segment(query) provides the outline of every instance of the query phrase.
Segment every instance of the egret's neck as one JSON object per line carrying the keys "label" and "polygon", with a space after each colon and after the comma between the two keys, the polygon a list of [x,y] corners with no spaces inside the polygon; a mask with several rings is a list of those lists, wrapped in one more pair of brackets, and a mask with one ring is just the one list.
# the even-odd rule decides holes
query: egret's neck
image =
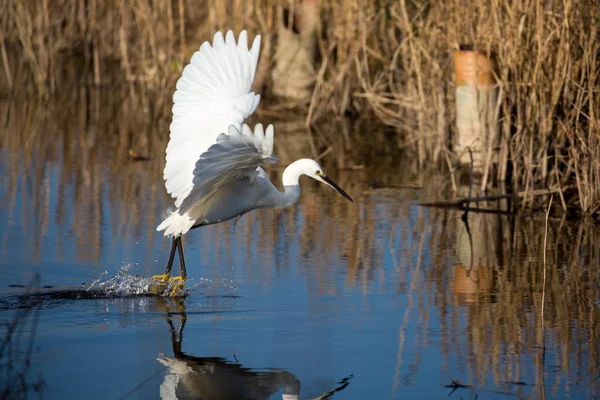
{"label": "egret's neck", "polygon": [[282,182],[284,187],[291,186],[298,186],[300,177],[304,172],[304,168],[303,166],[304,160],[301,159],[294,162],[289,165],[284,171],[282,177]]}
{"label": "egret's neck", "polygon": [[278,202],[278,207],[287,207],[296,203],[300,196],[300,192],[299,179],[303,172],[302,164],[298,160],[287,167],[283,172],[282,181],[284,187],[284,191],[281,196]]}
{"label": "egret's neck", "polygon": [[288,207],[296,203],[300,196],[300,188],[297,183],[294,185],[285,185],[284,190],[279,199],[276,205],[276,208],[283,208]]}

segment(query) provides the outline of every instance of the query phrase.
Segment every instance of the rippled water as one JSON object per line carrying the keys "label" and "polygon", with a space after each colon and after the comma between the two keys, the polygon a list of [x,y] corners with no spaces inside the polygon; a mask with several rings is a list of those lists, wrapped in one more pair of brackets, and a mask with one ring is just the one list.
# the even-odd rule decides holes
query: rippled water
{"label": "rippled water", "polygon": [[[598,226],[591,224],[550,220],[545,279],[543,266],[544,216],[522,217],[470,214],[468,229],[457,212],[418,206],[444,192],[447,177],[424,177],[400,159],[385,155],[370,158],[368,148],[357,149],[346,158],[332,151],[322,159],[325,169],[356,201],[351,204],[329,189],[305,180],[299,204],[283,211],[265,210],[246,214],[235,227],[230,223],[193,230],[185,239],[189,279],[185,297],[174,299],[152,294],[150,276],[163,271],[171,243],[155,232],[162,210],[170,206],[161,178],[167,127],[149,122],[155,112],[141,97],[74,91],[56,104],[4,100],[0,104],[2,127],[0,135],[0,320],[7,326],[0,349],[0,382],[5,388],[25,370],[31,398],[38,388],[45,398],[317,398],[330,395],[336,398],[592,398],[600,395],[599,348],[600,319]],[[280,123],[275,139],[282,166],[297,157],[315,155],[307,134]],[[279,181],[282,168],[270,169],[272,179]],[[150,159],[135,162],[129,149]],[[401,188],[404,183],[423,187],[419,189]],[[114,100],[121,106],[103,107]]]}

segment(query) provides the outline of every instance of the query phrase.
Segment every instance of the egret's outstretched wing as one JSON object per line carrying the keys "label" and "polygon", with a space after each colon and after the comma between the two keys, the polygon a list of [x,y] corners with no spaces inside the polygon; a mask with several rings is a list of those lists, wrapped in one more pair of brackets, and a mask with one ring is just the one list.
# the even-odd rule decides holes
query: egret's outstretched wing
{"label": "egret's outstretched wing", "polygon": [[228,134],[221,134],[217,139],[216,143],[200,156],[194,167],[193,189],[181,204],[179,212],[184,213],[191,207],[204,199],[208,199],[222,186],[234,180],[255,177],[257,167],[264,163],[273,163],[277,161],[277,157],[273,155],[274,133],[273,125],[269,125],[264,132],[262,124],[256,124],[253,133],[249,126],[244,124],[241,131],[231,124],[228,130]]}
{"label": "egret's outstretched wing", "polygon": [[260,96],[250,91],[255,75],[259,53],[260,36],[256,37],[249,51],[247,45],[247,35],[245,31],[240,32],[237,44],[232,32],[228,31],[224,39],[222,33],[218,32],[214,35],[213,44],[205,42],[191,58],[191,62],[184,68],[181,78],[178,80],[173,98],[173,120],[170,127],[170,139],[166,152],[166,165],[164,171],[165,187],[175,200],[175,206],[179,207],[192,190],[194,183],[194,171],[201,155],[217,142],[219,135],[226,133],[231,125],[239,130],[244,120],[254,112],[260,102]]}

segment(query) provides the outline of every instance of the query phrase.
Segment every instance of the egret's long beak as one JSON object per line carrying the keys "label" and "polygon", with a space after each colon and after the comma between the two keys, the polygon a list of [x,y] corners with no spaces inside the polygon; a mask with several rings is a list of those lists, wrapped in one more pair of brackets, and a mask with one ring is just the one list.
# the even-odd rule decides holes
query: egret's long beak
{"label": "egret's long beak", "polygon": [[324,174],[319,173],[318,176],[320,179],[320,181],[331,187],[347,199],[353,202],[352,198],[342,189],[334,182],[328,177]]}

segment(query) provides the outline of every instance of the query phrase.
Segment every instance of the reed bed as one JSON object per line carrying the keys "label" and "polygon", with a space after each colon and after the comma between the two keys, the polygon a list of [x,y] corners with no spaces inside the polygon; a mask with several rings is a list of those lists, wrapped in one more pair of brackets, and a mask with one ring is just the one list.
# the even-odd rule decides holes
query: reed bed
{"label": "reed bed", "polygon": [[[358,0],[326,2],[317,0],[315,80],[311,96],[305,101],[287,101],[269,96],[276,83],[269,72],[273,67],[283,15],[293,15],[304,3],[297,1],[258,0],[250,3],[239,0],[178,0],[151,2],[143,0],[78,0],[42,1],[0,0],[0,7],[8,12],[0,14],[0,52],[3,68],[2,87],[22,88],[25,81],[35,83],[29,87],[47,98],[72,82],[101,86],[117,84],[140,88],[158,104],[156,118],[169,118],[169,105],[174,83],[192,52],[217,29],[244,29],[263,35],[262,54],[256,86],[268,99],[262,111],[276,116],[289,109],[304,113],[307,126],[327,126],[333,117],[370,117],[377,122],[343,140],[335,129],[325,129],[319,149],[379,146],[398,147],[415,154],[418,166],[454,170],[457,155],[452,152],[456,133],[452,52],[465,44],[494,59],[499,101],[497,112],[501,141],[492,151],[498,154],[483,172],[493,186],[507,184],[511,190],[532,192],[523,198],[522,207],[536,207],[548,199],[533,196],[534,190],[549,188],[558,192],[557,211],[579,215],[600,215],[600,164],[595,156],[600,150],[598,117],[600,100],[600,37],[598,29],[600,9],[594,0],[534,0],[478,2],[453,0],[443,2]],[[370,139],[372,130],[388,132],[387,141],[372,143]]]}

